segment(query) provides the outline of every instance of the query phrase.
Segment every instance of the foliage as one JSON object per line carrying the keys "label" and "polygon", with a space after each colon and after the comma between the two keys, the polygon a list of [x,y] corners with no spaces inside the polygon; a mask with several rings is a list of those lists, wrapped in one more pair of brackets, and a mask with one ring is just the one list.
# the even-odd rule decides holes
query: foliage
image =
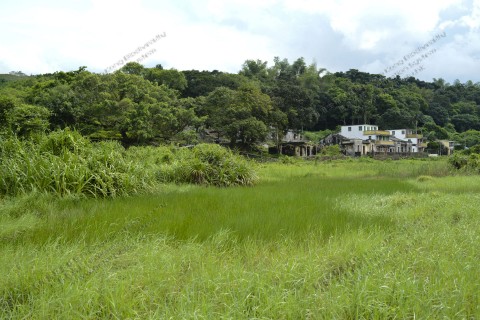
{"label": "foliage", "polygon": [[303,132],[304,137],[309,140],[313,142],[318,143],[323,139],[336,131],[332,130],[326,129],[327,130],[313,132],[309,131],[307,131]]}
{"label": "foliage", "polygon": [[14,110],[15,106],[15,103],[12,98],[0,96],[0,134],[3,130],[3,132],[10,130],[10,125],[9,121],[10,113]]}
{"label": "foliage", "polygon": [[452,138],[459,143],[462,147],[466,147],[469,148],[473,146],[478,145],[480,144],[480,131],[474,130],[468,130],[462,133],[454,134]]}
{"label": "foliage", "polygon": [[[204,120],[196,116],[196,103],[194,99],[178,99],[178,92],[164,84],[159,84],[145,79],[144,75],[150,72],[137,63],[129,63],[119,71],[112,74],[100,75],[90,73],[82,69],[78,71],[56,74],[37,78],[36,82],[29,89],[24,101],[29,104],[48,109],[50,112],[47,125],[51,129],[76,128],[84,135],[96,139],[120,139],[124,145],[153,143],[174,141],[179,133],[192,127],[197,128]],[[172,70],[156,70],[167,73]]]}
{"label": "foliage", "polygon": [[332,146],[327,146],[323,147],[320,151],[320,155],[323,156],[328,156],[332,157],[341,155],[342,154],[339,145],[330,145]]}
{"label": "foliage", "polygon": [[21,137],[30,137],[37,134],[41,134],[46,132],[49,126],[48,119],[50,115],[50,111],[44,107],[33,105],[22,104],[15,107],[12,112],[8,114],[7,121],[13,133]]}
{"label": "foliage", "polygon": [[148,179],[148,175],[139,164],[131,161],[126,161],[123,148],[117,142],[108,142],[92,143],[78,133],[67,131],[53,132],[47,136],[43,136],[38,144],[28,140],[23,141],[13,137],[7,138],[1,142],[0,149],[0,174],[3,178],[0,182],[0,194],[15,195],[29,193],[34,191],[52,193],[63,196],[70,194],[80,194],[98,197],[112,197],[133,194],[147,189],[153,185],[153,179]]}
{"label": "foliage", "polygon": [[187,87],[187,81],[183,73],[178,71],[174,69],[166,70],[155,68],[150,68],[146,73],[145,78],[150,81],[158,84],[159,85],[165,85],[173,89],[181,91]]}
{"label": "foliage", "polygon": [[461,151],[457,151],[449,158],[449,162],[451,166],[458,170],[466,171],[467,172],[480,173],[480,145]]}
{"label": "foliage", "polygon": [[156,173],[161,182],[189,183],[225,187],[242,185],[246,186],[255,184],[258,178],[251,164],[240,156],[234,154],[230,151],[218,145],[210,144],[199,144],[190,150],[185,148],[176,153],[175,161],[170,165],[164,166]]}
{"label": "foliage", "polygon": [[285,164],[290,164],[288,165],[297,164],[299,162],[299,161],[300,160],[295,157],[290,156],[280,155],[279,159],[280,163]]}
{"label": "foliage", "polygon": [[144,67],[140,63],[134,62],[129,62],[125,64],[119,71],[127,74],[131,74],[143,76],[146,71]]}
{"label": "foliage", "polygon": [[267,125],[271,119],[272,105],[269,95],[263,94],[256,86],[245,86],[236,91],[223,87],[216,89],[207,97],[204,111],[208,118],[206,124],[228,138],[231,146],[235,146],[239,140],[242,144],[252,144],[258,141],[263,141],[268,133]]}
{"label": "foliage", "polygon": [[40,137],[38,143],[28,140],[21,140],[15,137],[10,137],[0,140],[0,195],[16,195],[34,192],[51,193],[63,196],[74,194],[98,197],[113,197],[130,195],[151,190],[163,182],[192,183],[220,186],[251,185],[256,182],[256,175],[250,163],[218,145],[199,145],[192,150],[184,149],[175,153],[169,148],[164,147],[130,148],[127,152],[118,142],[108,141],[93,143],[76,132],[65,130],[55,132]]}
{"label": "foliage", "polygon": [[157,145],[163,143],[190,143],[201,139],[204,129],[217,132],[221,141],[230,141],[232,148],[243,144],[249,147],[273,134],[277,146],[285,130],[310,131],[335,130],[339,125],[371,123],[385,130],[402,128],[421,129],[424,136],[431,141],[438,139],[461,139],[466,147],[474,145],[462,134],[480,129],[480,84],[471,82],[450,84],[441,79],[425,82],[412,77],[404,79],[366,73],[355,69],[331,74],[314,63],[307,64],[302,57],[291,62],[276,56],[271,64],[261,60],[246,60],[237,75],[215,70],[209,71],[165,69],[160,65],[154,68],[148,68],[136,62],[130,62],[112,74],[93,74],[81,66],[78,70],[26,77],[8,74],[16,80],[3,83],[0,87],[0,131],[26,136],[49,130],[72,128],[95,140],[117,139],[125,146],[138,145]]}
{"label": "foliage", "polygon": [[424,135],[426,136],[429,141],[433,141],[437,139],[448,139],[449,135],[446,129],[434,123],[429,122],[424,125],[423,130]]}

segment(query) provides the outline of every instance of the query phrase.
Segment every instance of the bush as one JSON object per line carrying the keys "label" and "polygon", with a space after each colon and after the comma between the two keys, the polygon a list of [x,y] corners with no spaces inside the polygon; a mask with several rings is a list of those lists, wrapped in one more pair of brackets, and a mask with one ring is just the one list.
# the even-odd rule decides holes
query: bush
{"label": "bush", "polygon": [[229,186],[248,185],[252,185],[259,179],[252,167],[252,163],[248,161],[239,155],[235,155],[229,150],[218,145],[210,144],[200,144],[191,149],[184,148],[177,153],[175,160],[171,165],[163,165],[158,172],[157,176],[161,182],[190,183],[206,185],[211,185],[224,187]]}
{"label": "bush", "polygon": [[461,152],[457,152],[449,158],[449,164],[453,167],[458,170],[468,171],[469,172],[480,173],[480,154],[476,153],[471,153],[471,150],[466,150]]}
{"label": "bush", "polygon": [[339,145],[330,145],[332,146],[327,146],[323,147],[320,151],[315,157],[315,162],[320,161],[328,161],[340,159],[344,158],[344,156],[342,153]]}
{"label": "bush", "polygon": [[296,164],[298,161],[298,159],[292,156],[280,155],[278,159],[283,164]]}
{"label": "bush", "polygon": [[342,155],[339,145],[333,145],[329,146],[326,146],[320,150],[320,155],[327,156],[332,156],[330,157],[338,156]]}
{"label": "bush", "polygon": [[112,197],[129,195],[154,189],[160,183],[170,182],[222,186],[251,185],[258,180],[250,162],[226,149],[216,145],[203,144],[190,149],[185,148],[176,150],[171,147],[133,147],[126,151],[117,141],[110,141],[93,143],[76,132],[61,130],[41,137],[38,143],[13,137],[0,141],[0,194],[12,196],[34,192],[51,193],[63,196],[71,194],[80,194],[97,197]]}

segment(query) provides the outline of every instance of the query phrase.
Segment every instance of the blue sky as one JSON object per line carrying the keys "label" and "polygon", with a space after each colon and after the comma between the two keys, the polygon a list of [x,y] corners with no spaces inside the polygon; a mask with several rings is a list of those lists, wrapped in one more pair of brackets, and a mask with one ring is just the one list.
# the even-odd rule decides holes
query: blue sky
{"label": "blue sky", "polygon": [[[307,63],[316,62],[318,66],[332,72],[356,69],[372,73],[384,73],[387,68],[403,61],[402,76],[416,72],[415,76],[428,82],[435,78],[443,78],[450,82],[454,80],[480,82],[480,0],[405,0],[401,1],[379,0],[193,0],[164,1],[144,0],[45,0],[41,2],[26,0],[2,0],[0,7],[0,72],[21,71],[30,74],[75,70],[81,66],[87,66],[88,70],[101,73],[161,33],[166,35],[129,59],[134,62],[148,51],[152,53],[140,61],[149,68],[159,63],[167,68],[209,70],[237,72],[246,59],[260,59],[272,63],[274,57],[286,58],[292,62],[299,57],[304,57]],[[418,50],[430,42],[437,36],[437,40],[424,49]],[[411,59],[403,57],[417,50]],[[393,75],[395,70],[385,75]]]}

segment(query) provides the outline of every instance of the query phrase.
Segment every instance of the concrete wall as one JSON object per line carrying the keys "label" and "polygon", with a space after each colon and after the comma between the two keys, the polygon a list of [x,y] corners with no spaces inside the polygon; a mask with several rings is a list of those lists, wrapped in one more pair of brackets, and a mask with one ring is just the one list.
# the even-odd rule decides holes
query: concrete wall
{"label": "concrete wall", "polygon": [[364,124],[359,125],[343,126],[341,128],[341,135],[351,139],[366,139],[363,133],[363,131],[367,131],[378,130],[378,126],[374,125]]}

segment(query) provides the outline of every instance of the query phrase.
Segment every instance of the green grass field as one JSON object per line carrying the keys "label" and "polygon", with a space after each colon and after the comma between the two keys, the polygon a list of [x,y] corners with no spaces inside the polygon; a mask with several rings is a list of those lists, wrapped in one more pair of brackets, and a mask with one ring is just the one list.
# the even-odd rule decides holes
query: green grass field
{"label": "green grass field", "polygon": [[480,178],[476,176],[453,176],[444,160],[377,161],[360,159],[313,163],[281,164],[257,164],[261,182],[255,187],[216,188],[185,185],[166,185],[154,194],[112,199],[89,199],[73,196],[59,199],[45,193],[0,199],[0,319],[123,319],[128,318],[151,319],[372,319],[480,319]]}

